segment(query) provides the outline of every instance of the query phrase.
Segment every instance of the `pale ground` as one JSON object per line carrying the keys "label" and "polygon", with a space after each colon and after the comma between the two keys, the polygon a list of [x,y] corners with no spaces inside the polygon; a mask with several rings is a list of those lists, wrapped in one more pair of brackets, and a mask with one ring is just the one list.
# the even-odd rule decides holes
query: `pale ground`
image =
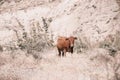
{"label": "pale ground", "polygon": [[[111,69],[109,72],[107,72],[106,63],[104,60],[104,58],[100,57],[100,54],[102,54],[107,55],[107,51],[106,51],[102,49],[96,49],[91,52],[90,50],[88,53],[76,54],[75,52],[71,57],[70,53],[67,53],[67,56],[62,58],[58,57],[56,53],[57,53],[56,50],[52,50],[43,54],[41,53],[43,58],[41,60],[35,59],[30,55],[26,55],[22,52],[19,54],[14,55],[14,59],[13,56],[10,55],[6,53],[5,52],[0,54],[0,80],[107,80],[107,78],[111,78],[110,79],[113,77],[113,73],[108,73],[112,71]],[[97,51],[99,54],[96,54]],[[92,54],[92,56],[88,55],[91,54]],[[109,75],[108,77],[106,76]]]}

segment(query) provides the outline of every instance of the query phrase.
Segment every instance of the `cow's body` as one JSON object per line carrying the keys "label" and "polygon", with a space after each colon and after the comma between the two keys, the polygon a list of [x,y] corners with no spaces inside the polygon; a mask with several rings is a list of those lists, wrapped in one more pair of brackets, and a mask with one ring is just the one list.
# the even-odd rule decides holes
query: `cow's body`
{"label": "cow's body", "polygon": [[[74,41],[74,40],[78,38],[72,36],[68,38],[66,37],[59,37],[57,41],[57,46],[59,54],[59,56],[63,55],[61,56],[66,56],[66,52],[70,52],[73,53]],[[62,54],[61,55],[61,53],[62,53]]]}

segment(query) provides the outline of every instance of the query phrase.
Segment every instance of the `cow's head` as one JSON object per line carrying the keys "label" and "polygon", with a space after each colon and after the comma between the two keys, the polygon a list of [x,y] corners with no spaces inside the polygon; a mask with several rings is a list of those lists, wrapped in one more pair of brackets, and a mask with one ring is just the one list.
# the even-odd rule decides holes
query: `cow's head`
{"label": "cow's head", "polygon": [[71,53],[73,53],[74,43],[74,41],[78,38],[76,37],[70,36],[72,37],[69,37],[70,44],[70,48],[69,48]]}
{"label": "cow's head", "polygon": [[69,36],[70,46],[71,47],[73,48],[74,46],[74,41],[78,38],[76,37],[71,36],[70,38]]}

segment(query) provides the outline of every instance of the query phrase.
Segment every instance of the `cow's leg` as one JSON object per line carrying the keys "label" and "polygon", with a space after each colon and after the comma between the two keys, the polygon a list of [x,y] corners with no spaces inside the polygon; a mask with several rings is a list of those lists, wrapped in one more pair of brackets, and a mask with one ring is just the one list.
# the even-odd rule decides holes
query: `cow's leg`
{"label": "cow's leg", "polygon": [[62,55],[63,57],[65,53],[63,52],[65,51],[62,51]]}
{"label": "cow's leg", "polygon": [[58,56],[61,56],[61,51],[58,47],[58,54],[59,52]]}
{"label": "cow's leg", "polygon": [[71,47],[71,54],[73,54],[73,47]]}
{"label": "cow's leg", "polygon": [[71,53],[71,57],[73,57],[73,47],[71,47],[70,50]]}

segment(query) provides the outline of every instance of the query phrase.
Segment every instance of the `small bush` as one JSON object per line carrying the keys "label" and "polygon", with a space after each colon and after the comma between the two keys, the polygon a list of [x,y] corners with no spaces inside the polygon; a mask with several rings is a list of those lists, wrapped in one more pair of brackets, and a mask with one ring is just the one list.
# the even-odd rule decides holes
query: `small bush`
{"label": "small bush", "polygon": [[112,35],[108,35],[104,41],[100,43],[100,46],[98,47],[103,48],[109,50],[111,56],[114,56],[116,52],[120,50],[120,32],[118,31],[117,30],[116,34]]}
{"label": "small bush", "polygon": [[21,50],[27,50],[27,53],[32,54],[33,54],[33,57],[37,58],[39,57],[35,57],[38,55],[33,53],[37,51],[38,52],[44,51],[46,49],[50,48],[52,46],[52,42],[51,41],[48,37],[48,33],[46,31],[46,27],[45,29],[40,26],[39,22],[33,22],[32,26],[30,27],[32,27],[30,32],[30,36],[28,36],[28,34],[25,30],[23,26],[23,29],[22,38],[18,38],[18,45]]}
{"label": "small bush", "polygon": [[[33,53],[35,52],[36,54],[36,50],[37,52],[41,52],[45,50],[46,49],[50,48],[52,45],[53,47],[52,42],[53,44],[52,40],[49,39],[49,36],[47,31],[48,29],[48,25],[46,21],[47,20],[43,18],[43,21],[41,22],[33,20],[32,21],[30,25],[30,29],[31,28],[29,32],[31,33],[29,33],[25,30],[25,26],[17,19],[15,20],[18,22],[18,26],[17,27],[19,28],[14,27],[10,28],[12,27],[6,27],[7,29],[12,30],[16,33],[17,41],[13,41],[7,45],[4,46],[8,47],[6,48],[12,51],[16,51],[18,49],[24,50],[28,52],[26,53],[33,54],[33,57],[37,58],[36,55],[38,55]],[[41,27],[40,23],[44,23],[43,24]]]}
{"label": "small bush", "polygon": [[81,36],[79,37],[78,35],[78,39],[76,41],[75,51],[76,49],[78,53],[81,52],[85,51],[92,48],[91,47],[89,40],[85,37]]}
{"label": "small bush", "polygon": [[[39,52],[41,52],[45,50],[46,49],[50,48],[52,45],[52,41],[48,38],[49,36],[46,30],[47,29],[43,27],[45,26],[41,27],[39,22],[37,21],[35,21],[31,22],[31,29],[29,34],[26,32],[24,27],[18,20],[19,26],[21,26],[22,30],[21,29],[22,33],[21,35],[16,31],[17,34],[16,34],[18,38],[17,43],[18,48],[22,50],[26,50],[28,54],[32,54],[35,59],[39,59],[37,58],[41,59],[41,56]],[[44,21],[43,24],[45,23],[46,24]]]}

